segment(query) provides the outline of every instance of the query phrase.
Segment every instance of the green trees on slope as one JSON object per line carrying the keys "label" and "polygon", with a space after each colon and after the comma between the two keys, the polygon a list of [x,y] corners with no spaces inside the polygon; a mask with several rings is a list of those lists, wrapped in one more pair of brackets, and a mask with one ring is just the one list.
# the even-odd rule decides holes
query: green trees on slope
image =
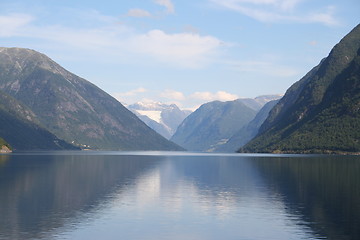
{"label": "green trees on slope", "polygon": [[325,153],[360,152],[360,24],[338,44],[334,48],[326,59],[322,61],[318,67],[313,70],[308,79],[294,84],[298,92],[292,101],[287,102],[283,99],[290,99],[289,94],[294,92],[291,87],[288,92],[275,108],[270,112],[270,116],[262,127],[260,134],[241,149],[242,152],[278,152],[301,153]]}

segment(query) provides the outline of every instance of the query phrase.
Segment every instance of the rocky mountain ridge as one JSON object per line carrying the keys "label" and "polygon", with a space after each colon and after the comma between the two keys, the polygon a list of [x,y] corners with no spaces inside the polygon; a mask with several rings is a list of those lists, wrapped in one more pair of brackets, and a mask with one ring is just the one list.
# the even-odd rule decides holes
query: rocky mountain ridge
{"label": "rocky mountain ridge", "polygon": [[147,126],[115,99],[90,82],[71,73],[46,56],[33,50],[18,48],[0,48],[0,90],[11,96],[29,108],[36,116],[38,120],[45,129],[62,139],[77,146],[93,149],[112,150],[180,150],[181,148],[165,139]]}

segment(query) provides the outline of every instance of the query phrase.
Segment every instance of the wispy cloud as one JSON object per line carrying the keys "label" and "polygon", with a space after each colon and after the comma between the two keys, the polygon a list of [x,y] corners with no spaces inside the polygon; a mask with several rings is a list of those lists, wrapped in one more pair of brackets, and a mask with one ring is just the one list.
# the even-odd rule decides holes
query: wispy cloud
{"label": "wispy cloud", "polygon": [[172,102],[176,104],[181,107],[186,108],[193,111],[195,110],[203,104],[209,102],[218,100],[219,101],[232,101],[238,99],[239,97],[238,95],[224,91],[211,92],[209,91],[198,91],[188,94],[189,95],[184,94],[185,98],[182,100],[173,100]]}
{"label": "wispy cloud", "polygon": [[148,91],[148,90],[142,87],[126,92],[125,92],[120,95],[125,96],[132,96],[144,93]]}
{"label": "wispy cloud", "polygon": [[34,20],[34,17],[30,15],[26,14],[8,14],[10,15],[5,15],[1,16],[0,14],[0,36],[3,37],[8,37],[21,35],[21,28],[28,25],[30,23]]}
{"label": "wispy cloud", "polygon": [[197,68],[202,67],[210,63],[216,59],[216,55],[222,47],[222,41],[212,36],[205,36],[195,33],[179,32],[181,33],[167,33],[161,30],[155,29],[142,33],[123,24],[119,24],[117,20],[106,16],[100,17],[108,21],[99,21],[99,13],[94,14],[94,19],[88,19],[91,11],[87,16],[87,21],[94,21],[96,27],[78,27],[78,28],[61,25],[39,24],[35,21],[36,17],[24,14],[17,14],[0,16],[0,36],[8,36],[25,37],[40,40],[48,44],[57,45],[57,49],[62,47],[78,51],[85,51],[92,54],[108,54],[113,57],[117,56],[128,61],[137,61],[137,64],[153,62],[160,62],[177,67],[186,68]]}
{"label": "wispy cloud", "polygon": [[146,95],[147,92],[149,92],[149,90],[142,87],[141,87],[125,92],[112,93],[112,96],[118,100],[120,102],[125,104],[130,103],[130,104],[136,102],[140,100],[138,99],[144,99]]}
{"label": "wispy cloud", "polygon": [[211,92],[207,91],[199,92],[195,92],[188,94],[183,93],[183,92],[171,89],[167,89],[160,92],[150,90],[142,88],[139,88],[123,93],[112,93],[112,95],[121,102],[124,103],[131,104],[137,102],[149,102],[160,101],[169,104],[175,104],[180,107],[185,108],[190,110],[194,110],[204,103],[217,100],[222,101],[230,101],[238,99],[239,97],[238,95],[224,91]]}
{"label": "wispy cloud", "polygon": [[221,47],[223,42],[213,36],[202,36],[198,34],[188,33],[184,33],[168,34],[161,30],[152,30],[144,34],[134,36],[131,40],[132,48],[140,53],[154,57],[164,62],[174,63],[181,67],[196,68],[200,67],[208,63]]}
{"label": "wispy cloud", "polygon": [[150,17],[152,16],[151,13],[145,10],[136,8],[137,9],[130,9],[126,15],[132,17],[136,17],[140,18],[145,17]]}
{"label": "wispy cloud", "polygon": [[175,13],[175,9],[174,5],[171,0],[154,0],[155,3],[162,6],[166,8],[166,12],[169,14],[171,14]]}
{"label": "wispy cloud", "polygon": [[224,91],[219,91],[214,93],[210,92],[196,92],[190,95],[190,98],[198,100],[201,100],[205,102],[213,101],[217,100],[222,101],[231,101],[239,98],[236,94],[232,94]]}
{"label": "wispy cloud", "polygon": [[298,19],[299,23],[301,21],[307,23],[322,23],[326,25],[333,26],[339,25],[340,23],[334,16],[334,15],[336,11],[336,7],[334,6],[329,6],[325,8],[325,10],[312,13],[308,14],[305,18],[300,18]]}
{"label": "wispy cloud", "polygon": [[336,9],[334,6],[328,6],[320,10],[313,10],[306,12],[298,11],[297,5],[306,0],[209,0],[213,3],[219,6],[235,11],[259,21],[268,23],[269,22],[287,22],[310,23],[319,23],[331,26],[338,25],[339,21],[335,18],[334,14]]}
{"label": "wispy cloud", "polygon": [[169,100],[171,100],[182,101],[186,99],[186,98],[184,94],[184,93],[170,89],[168,89],[164,90],[164,91],[160,93],[160,97],[165,98]]}

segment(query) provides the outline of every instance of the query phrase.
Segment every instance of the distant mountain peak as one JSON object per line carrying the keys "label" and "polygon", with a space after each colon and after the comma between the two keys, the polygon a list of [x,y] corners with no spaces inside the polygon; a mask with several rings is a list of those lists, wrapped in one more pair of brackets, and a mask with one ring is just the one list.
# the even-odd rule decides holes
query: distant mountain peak
{"label": "distant mountain peak", "polygon": [[167,104],[159,102],[153,101],[146,101],[144,102],[138,102],[127,106],[128,109],[132,111],[143,121],[150,127],[166,138],[170,138],[175,132],[180,123],[190,114],[190,111],[185,110],[181,110],[176,104]]}
{"label": "distant mountain peak", "polygon": [[197,110],[191,114],[181,123],[176,132],[171,139],[173,141],[186,149],[196,151],[214,151],[218,145],[222,144],[228,140],[231,136],[255,117],[256,111],[252,108],[250,102],[257,106],[259,105],[253,100],[252,101],[248,100],[239,99],[237,100],[224,102],[218,101],[214,101],[203,104]]}
{"label": "distant mountain peak", "polygon": [[153,101],[146,101],[142,102],[137,102],[133,104],[128,105],[127,107],[134,110],[142,110],[151,111],[149,110],[156,111],[161,111],[167,109],[172,109],[176,108],[179,109],[177,105],[175,104],[167,104],[159,102]]}

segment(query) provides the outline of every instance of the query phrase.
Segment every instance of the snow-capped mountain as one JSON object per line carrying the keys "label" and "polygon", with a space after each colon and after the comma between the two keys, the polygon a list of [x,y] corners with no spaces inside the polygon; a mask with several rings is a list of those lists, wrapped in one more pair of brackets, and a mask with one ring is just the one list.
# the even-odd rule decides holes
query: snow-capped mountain
{"label": "snow-capped mountain", "polygon": [[144,122],[150,127],[156,131],[160,134],[168,139],[174,134],[177,128],[180,124],[191,112],[187,110],[181,110],[177,105],[173,104],[166,104],[158,102],[139,102],[127,106],[127,108],[133,112]]}

